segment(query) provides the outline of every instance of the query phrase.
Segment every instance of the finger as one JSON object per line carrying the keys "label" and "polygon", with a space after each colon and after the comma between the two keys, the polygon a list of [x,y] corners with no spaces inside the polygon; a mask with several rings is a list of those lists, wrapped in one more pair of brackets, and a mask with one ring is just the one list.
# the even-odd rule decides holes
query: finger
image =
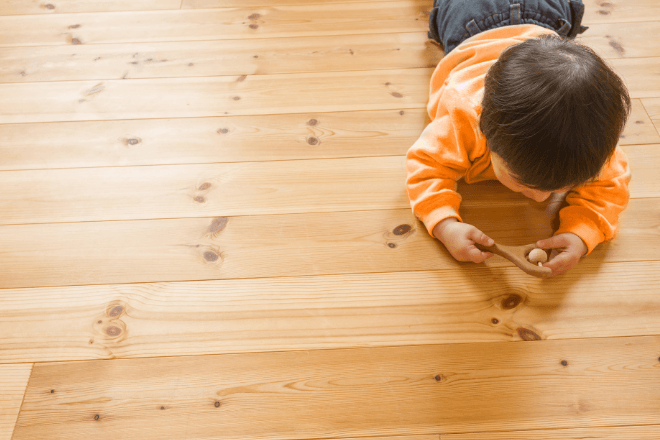
{"label": "finger", "polygon": [[475,263],[481,263],[492,256],[494,254],[487,252],[483,252],[471,245],[467,252],[467,258],[471,261]]}
{"label": "finger", "polygon": [[549,249],[565,247],[569,244],[565,236],[559,235],[546,239],[537,241],[536,246],[542,249]]}
{"label": "finger", "polygon": [[561,253],[546,263],[543,264],[543,267],[551,268],[553,276],[564,272],[572,268],[575,263],[574,258],[570,254],[566,253]]}
{"label": "finger", "polygon": [[468,238],[479,244],[486,246],[491,246],[495,243],[494,240],[475,227],[473,227],[468,234]]}

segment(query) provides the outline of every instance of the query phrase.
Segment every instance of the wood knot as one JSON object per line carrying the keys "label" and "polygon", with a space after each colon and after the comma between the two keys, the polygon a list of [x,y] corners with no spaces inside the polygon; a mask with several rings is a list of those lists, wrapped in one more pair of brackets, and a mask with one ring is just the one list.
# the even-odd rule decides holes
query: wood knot
{"label": "wood knot", "polygon": [[506,310],[515,308],[516,307],[522,302],[522,298],[518,295],[516,294],[512,294],[503,299],[501,304],[502,308]]}
{"label": "wood knot", "polygon": [[255,20],[260,18],[261,17],[259,13],[255,13],[251,14],[248,18],[249,19]]}
{"label": "wood knot", "polygon": [[219,217],[215,219],[214,219],[210,226],[209,227],[208,231],[211,233],[216,233],[224,229],[226,226],[228,222],[228,218],[226,217]]}
{"label": "wood knot", "polygon": [[218,408],[221,406],[221,403],[218,401],[215,401],[214,405],[217,409]]}
{"label": "wood knot", "polygon": [[318,121],[315,119],[310,119],[307,123],[307,125],[312,126],[313,126],[317,125]]}
{"label": "wood knot", "polygon": [[204,257],[206,261],[213,262],[218,260],[219,258],[219,256],[215,253],[211,251],[207,251],[204,253]]}
{"label": "wood knot", "polygon": [[141,140],[137,138],[130,138],[128,139],[127,140],[127,144],[130,145],[135,145],[139,143],[140,143]]}
{"label": "wood knot", "polygon": [[397,247],[398,246],[394,243],[391,243],[391,242],[387,244],[388,246],[389,247],[393,249]]}
{"label": "wood knot", "polygon": [[492,318],[491,322],[494,324],[498,324],[499,322],[500,321],[496,318]]}
{"label": "wood knot", "polygon": [[207,182],[206,182],[201,185],[200,186],[198,189],[203,191],[209,189],[211,187],[211,183]]}
{"label": "wood knot", "polygon": [[404,96],[401,93],[397,92],[392,92],[391,95],[397,98],[401,98]]}
{"label": "wood knot", "polygon": [[54,10],[56,7],[52,4],[46,4],[41,6],[43,7],[50,10]]}
{"label": "wood knot", "polygon": [[237,101],[241,99],[240,96],[236,96],[232,97],[233,100]]}
{"label": "wood knot", "polygon": [[100,416],[97,414],[94,416],[94,420],[99,420]]}
{"label": "wood knot", "polygon": [[78,38],[73,38],[72,40],[72,44],[74,45],[78,45],[82,44],[81,40]]}
{"label": "wood knot", "polygon": [[244,81],[247,77],[247,75],[242,75],[238,77],[236,82],[240,82]]}
{"label": "wood knot", "polygon": [[67,28],[71,29],[76,29],[81,27],[81,25],[79,24],[74,24],[76,25],[72,25]]}
{"label": "wood knot", "polygon": [[561,363],[562,366],[567,366],[568,364],[569,363],[565,360],[562,360]]}
{"label": "wood knot", "polygon": [[399,236],[404,235],[408,233],[412,230],[412,226],[407,224],[404,224],[397,226],[393,231],[394,234]]}
{"label": "wood knot", "polygon": [[254,30],[258,29],[258,25],[256,24],[250,24],[249,27],[251,29],[256,29]]}
{"label": "wood knot", "polygon": [[108,336],[115,337],[120,335],[122,331],[119,327],[113,326],[111,326],[106,329],[106,333]]}
{"label": "wood knot", "polygon": [[441,382],[443,378],[443,376],[441,375],[437,375],[433,378],[438,382]]}
{"label": "wood knot", "polygon": [[319,144],[319,142],[318,138],[312,136],[308,138],[307,141],[308,144],[314,146]]}
{"label": "wood knot", "polygon": [[217,131],[217,133],[222,134],[226,134],[230,131],[226,128],[222,128]]}
{"label": "wood knot", "polygon": [[405,112],[403,110],[399,112],[400,115],[404,115]]}
{"label": "wood knot", "polygon": [[199,203],[203,203],[205,202],[205,198],[202,196],[198,196],[194,198],[195,201]]}
{"label": "wood knot", "polygon": [[108,313],[108,316],[112,317],[116,317],[122,314],[124,310],[124,309],[121,305],[113,307]]}
{"label": "wood knot", "polygon": [[517,331],[522,340],[529,341],[542,340],[542,338],[537,334],[531,330],[521,327],[517,329]]}

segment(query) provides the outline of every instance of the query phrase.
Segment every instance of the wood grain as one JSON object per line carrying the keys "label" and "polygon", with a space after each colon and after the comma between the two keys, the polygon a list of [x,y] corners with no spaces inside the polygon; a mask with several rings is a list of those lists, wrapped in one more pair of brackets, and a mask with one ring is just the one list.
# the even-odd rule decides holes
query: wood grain
{"label": "wood grain", "polygon": [[[330,158],[365,157],[403,155],[418,138],[428,122],[425,108],[399,110],[317,113],[172,119],[15,124],[0,125],[0,170],[75,168],[82,167],[243,162]],[[627,126],[620,141],[620,145],[660,143],[660,137],[639,100],[633,100],[632,112]],[[635,175],[638,168],[648,162],[635,161]],[[467,198],[479,197],[478,191]],[[635,147],[642,155],[646,151]],[[506,198],[504,193],[497,195]]]}
{"label": "wood grain", "polygon": [[[419,137],[427,123],[426,109],[420,109],[295,114],[171,119],[19,124],[0,125],[0,170],[73,168],[80,167],[151,165],[199,163],[259,162],[304,159],[392,156],[404,156],[409,148]],[[652,131],[660,144],[660,139],[649,119],[647,124],[635,126]],[[623,140],[640,141],[645,134],[635,133]]]}
{"label": "wood grain", "polygon": [[[254,7],[258,6],[271,7],[276,7],[284,5],[308,5],[316,3],[330,4],[337,3],[342,3],[373,2],[373,0],[183,0],[181,9],[206,9],[217,8],[240,7]],[[401,1],[399,0],[382,0],[385,1]]]}
{"label": "wood grain", "polygon": [[32,364],[16,364],[14,365],[0,365],[0,440],[11,440],[14,427],[23,399],[25,393],[32,368]]}
{"label": "wood grain", "polygon": [[563,440],[582,440],[586,439],[603,440],[619,440],[624,439],[647,440],[656,440],[660,435],[660,425],[645,425],[643,426],[624,426],[596,427],[565,429],[539,430],[495,432],[459,434],[443,434],[439,440],[555,440],[559,438]]}
{"label": "wood grain", "polygon": [[[438,241],[433,240],[409,209],[218,218],[204,218],[22,225],[0,227],[0,239],[3,253],[12,256],[0,266],[0,288],[70,285],[221,279],[446,269],[477,268],[473,263],[457,263]],[[621,218],[621,228],[616,240],[599,246],[587,259],[595,263],[656,260],[660,249],[657,226],[660,209],[660,199],[633,199]],[[527,244],[552,235],[551,221],[542,210],[523,206],[481,207],[464,207],[462,214],[465,221],[476,226],[498,242],[509,245]],[[513,266],[502,257],[493,257],[483,264],[489,267]]]}
{"label": "wood grain", "polygon": [[654,0],[609,0],[606,2],[599,0],[584,0],[585,10],[583,20],[583,25],[589,25],[599,23],[643,22],[646,21],[660,21],[660,4]]}
{"label": "wood grain", "polygon": [[641,22],[597,24],[586,23],[583,19],[583,24],[590,28],[575,40],[588,46],[605,59],[622,58],[660,57],[660,48],[649,35],[657,35],[660,31],[660,21],[649,21],[645,19]]}
{"label": "wood grain", "polygon": [[192,117],[345,111],[424,108],[428,100],[428,85],[433,68],[347,72],[332,72],[268,75],[206,77],[200,78],[169,78],[138,80],[84,81],[13,84],[0,84],[0,123],[12,123],[159,118]]}
{"label": "wood grain", "polygon": [[660,335],[658,285],[660,281],[660,262],[604,263],[586,259],[565,275],[546,280],[537,280],[514,268],[455,267],[449,270],[210,281],[200,282],[83,286],[0,290],[0,301],[3,305],[3,319],[0,323],[0,363],[155,357],[251,352],[326,349],[385,346],[518,341],[523,338],[564,339]]}
{"label": "wood grain", "polygon": [[11,15],[57,14],[88,12],[136,11],[153,10],[178,10],[181,4],[181,0],[96,0],[92,1],[80,0],[43,0],[39,1],[11,0],[3,0],[0,4],[0,16]]}
{"label": "wood grain", "polygon": [[[3,213],[1,224],[18,224],[222,216],[278,214],[408,208],[410,204],[405,188],[406,170],[404,156],[217,164],[65,169],[50,169],[0,172],[0,209]],[[660,197],[660,189],[655,170],[660,158],[656,145],[625,146],[635,178],[630,187],[631,198]],[[520,205],[545,206],[528,201],[519,194],[507,190],[496,181],[489,184],[460,186],[459,190],[466,200],[465,206],[493,201],[494,205]],[[481,190],[492,187],[497,197]]]}
{"label": "wood grain", "polygon": [[372,34],[427,31],[428,27],[428,13],[432,5],[425,0],[403,0],[399,1],[330,3],[279,6],[275,7],[246,7],[219,9],[160,11],[145,11],[17,16],[0,17],[0,28],[4,29],[0,37],[0,47],[59,45],[217,40],[222,39],[241,39],[335,35]]}
{"label": "wood grain", "polygon": [[405,157],[388,157],[268,162],[175,166],[65,169],[59,170],[8,171],[0,174],[0,209],[3,213],[1,222],[5,224],[44,223],[130,219],[198,217],[294,213],[404,208],[410,206],[405,191]]}
{"label": "wood grain", "polygon": [[425,32],[284,38],[273,39],[268,46],[261,40],[227,40],[180,42],[24,47],[10,47],[0,48],[0,83],[19,83],[45,81],[93,80],[213,76],[228,75],[261,75],[281,73],[321,72],[435,67],[444,54],[437,46],[430,43]]}
{"label": "wood grain", "polygon": [[253,439],[295,439],[424,434],[585,427],[657,423],[660,395],[649,385],[660,381],[659,360],[660,336],[510,343],[483,343],[339,350],[324,350],[275,353],[36,364],[14,435],[15,440],[41,438],[46,431],[50,439],[90,438],[102,439],[142,439],[148,426],[150,439],[240,439],[248,433]]}
{"label": "wood grain", "polygon": [[649,116],[657,132],[660,133],[660,99],[646,99],[642,100],[643,107]]}

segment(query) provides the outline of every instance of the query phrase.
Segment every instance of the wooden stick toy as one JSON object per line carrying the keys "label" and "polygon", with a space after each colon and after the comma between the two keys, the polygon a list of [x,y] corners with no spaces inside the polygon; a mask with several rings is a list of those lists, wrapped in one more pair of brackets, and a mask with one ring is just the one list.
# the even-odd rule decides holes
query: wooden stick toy
{"label": "wooden stick toy", "polygon": [[[474,245],[482,251],[489,252],[499,255],[507,259],[528,274],[536,277],[543,278],[549,277],[552,273],[551,269],[542,266],[542,263],[547,261],[547,253],[543,250],[537,248],[535,244],[531,244],[522,246],[506,246],[495,243],[493,246],[485,246],[478,244]],[[540,255],[542,252],[543,256]]]}

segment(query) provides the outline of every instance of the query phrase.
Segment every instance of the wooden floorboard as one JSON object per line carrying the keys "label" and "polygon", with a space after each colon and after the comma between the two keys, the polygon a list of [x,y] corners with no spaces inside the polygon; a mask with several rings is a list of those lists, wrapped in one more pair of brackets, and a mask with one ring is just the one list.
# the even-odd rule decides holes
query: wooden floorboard
{"label": "wooden floorboard", "polygon": [[276,8],[246,7],[198,10],[188,9],[169,11],[144,11],[18,16],[0,17],[0,28],[4,29],[0,37],[0,47],[120,43],[189,41],[288,37],[412,32],[425,31],[428,27],[428,16],[431,6],[427,0],[404,0],[400,1],[332,3],[285,5]]}
{"label": "wooden floorboard", "polygon": [[[0,440],[11,440],[14,427],[23,399],[25,393],[32,368],[32,364],[16,364],[12,365],[0,365]],[[3,343],[0,352],[5,348]]]}
{"label": "wooden floorboard", "polygon": [[430,43],[425,32],[399,33],[281,38],[272,40],[270,45],[265,46],[263,40],[228,40],[152,43],[135,43],[67,46],[17,47],[0,48],[0,83],[18,83],[48,81],[97,80],[184,77],[197,77],[227,75],[262,75],[284,73],[319,72],[435,67],[443,54],[436,45]]}
{"label": "wooden floorboard", "polygon": [[15,429],[14,440],[41,438],[46,432],[49,439],[92,438],[155,439],[243,439],[247,431],[252,439],[303,439],[468,432],[659,424],[660,396],[651,384],[660,382],[660,337],[632,337],[579,340],[460,344],[344,350],[325,350],[210,356],[36,364]]}
{"label": "wooden floorboard", "polygon": [[[24,287],[267,277],[452,269],[465,265],[473,267],[474,263],[457,263],[438,241],[431,238],[422,224],[417,222],[409,209],[259,216],[72,223],[5,226],[0,229],[0,240],[3,244],[2,253],[11,256],[0,267],[0,288]],[[660,198],[633,199],[620,218],[623,226],[614,241],[599,245],[585,260],[597,264],[604,262],[655,261],[660,250],[657,223],[660,212]],[[524,207],[482,207],[464,207],[462,214],[465,221],[476,226],[498,242],[510,245],[524,245],[552,235],[552,220],[541,210]],[[482,263],[489,267],[513,266],[510,262],[499,256]]]}
{"label": "wooden floorboard", "polygon": [[[0,225],[93,221],[257,215],[395,209],[410,207],[403,182],[406,178],[406,162],[403,156],[214,164],[135,167],[13,171],[0,172],[0,208],[3,212]],[[660,187],[655,166],[660,160],[658,145],[625,146],[630,166],[636,170],[635,179],[630,186],[630,198],[660,198]],[[488,202],[490,194],[478,191],[471,185],[462,185],[465,205]],[[480,189],[496,186],[499,190],[494,194],[511,193],[499,185],[478,185]],[[516,197],[520,205],[529,205],[524,197]],[[504,200],[515,200],[513,194]]]}
{"label": "wooden floorboard", "polygon": [[174,283],[130,284],[0,290],[4,318],[0,323],[0,363],[129,358],[269,351],[303,350],[385,346],[518,341],[524,339],[565,339],[652,335],[660,335],[660,297],[656,294],[660,280],[660,263],[656,261],[596,264],[587,258],[576,268],[562,276],[547,280],[534,279],[513,267],[492,268],[462,267],[447,270],[304,277],[292,277]]}
{"label": "wooden floorboard", "polygon": [[14,84],[0,84],[0,123],[11,123],[194,117],[345,111],[424,108],[428,99],[428,85],[433,68],[414,69],[269,75],[204,77],[198,78],[168,78],[137,80],[82,81]]}
{"label": "wooden floorboard", "polygon": [[660,437],[660,425],[647,425],[643,426],[619,426],[564,429],[517,431],[478,433],[455,434],[443,434],[439,440],[555,440],[559,439],[566,440],[582,440],[586,439],[595,440],[620,440],[624,439],[645,440],[655,440]]}
{"label": "wooden floorboard", "polygon": [[35,1],[13,0],[3,0],[0,4],[0,16],[46,14],[61,14],[87,12],[137,11],[154,10],[176,10],[180,8],[182,0],[96,0],[92,1],[80,0],[51,0]]}
{"label": "wooden floorboard", "polygon": [[[274,161],[302,159],[321,159],[359,157],[404,156],[428,122],[425,107],[416,109],[245,116],[142,120],[96,121],[53,123],[0,124],[0,170],[27,170],[89,167]],[[640,100],[633,99],[630,118],[619,145],[660,144],[660,137]],[[652,154],[657,146],[645,148],[624,149],[629,154]],[[645,165],[637,160],[636,167]]]}

